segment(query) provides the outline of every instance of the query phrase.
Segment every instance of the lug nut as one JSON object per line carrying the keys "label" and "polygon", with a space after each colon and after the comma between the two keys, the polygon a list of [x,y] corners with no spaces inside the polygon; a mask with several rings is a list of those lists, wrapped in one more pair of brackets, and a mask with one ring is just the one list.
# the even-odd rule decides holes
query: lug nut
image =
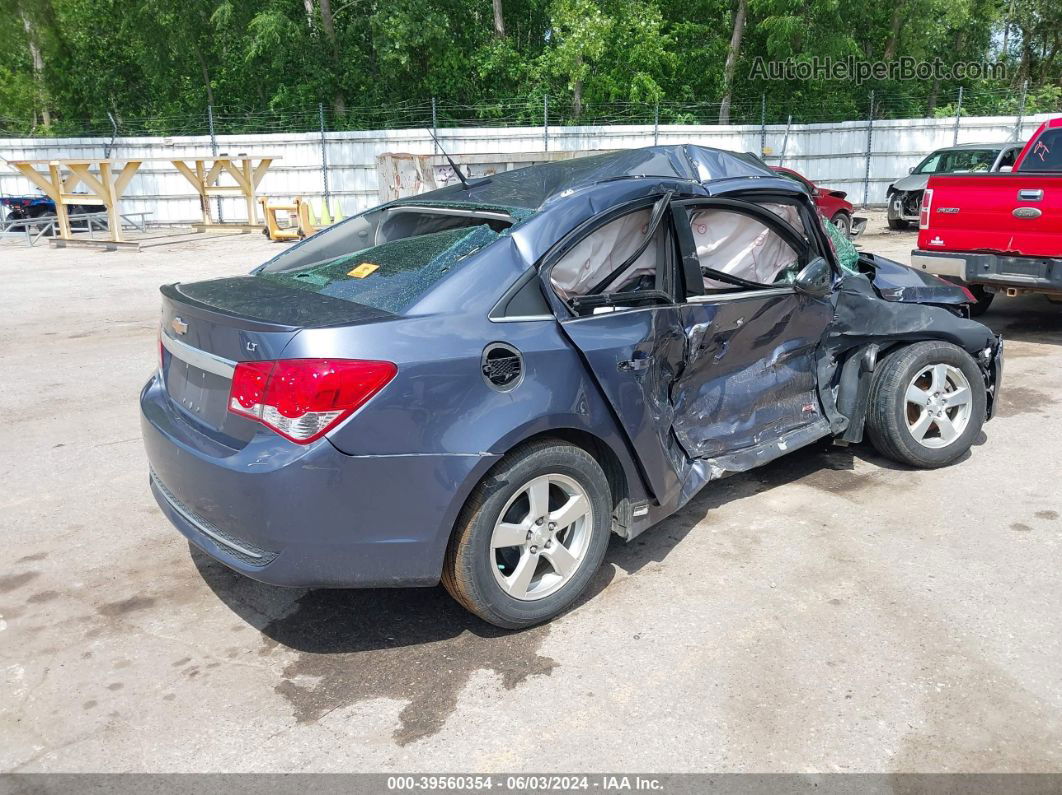
{"label": "lug nut", "polygon": [[550,522],[547,528],[551,531],[556,530],[557,526],[555,522]]}
{"label": "lug nut", "polygon": [[544,518],[540,517],[535,521],[536,526],[537,525],[542,525],[544,522]]}
{"label": "lug nut", "polygon": [[547,540],[545,544],[545,548],[550,548],[552,543],[550,540]]}
{"label": "lug nut", "polygon": [[537,546],[533,545],[532,545],[529,550],[531,554],[537,554]]}

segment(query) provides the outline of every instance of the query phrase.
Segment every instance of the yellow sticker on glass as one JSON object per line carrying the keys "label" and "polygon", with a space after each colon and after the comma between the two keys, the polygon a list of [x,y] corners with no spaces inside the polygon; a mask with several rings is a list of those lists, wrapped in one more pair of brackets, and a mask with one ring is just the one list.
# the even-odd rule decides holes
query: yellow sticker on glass
{"label": "yellow sticker on glass", "polygon": [[364,278],[370,275],[379,269],[379,265],[371,263],[364,263],[347,272],[349,276],[356,278]]}

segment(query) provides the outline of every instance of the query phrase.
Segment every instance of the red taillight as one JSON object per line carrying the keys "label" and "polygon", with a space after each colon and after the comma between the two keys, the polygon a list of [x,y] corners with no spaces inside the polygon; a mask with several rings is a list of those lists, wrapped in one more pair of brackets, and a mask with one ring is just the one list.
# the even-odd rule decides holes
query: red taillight
{"label": "red taillight", "polygon": [[303,445],[316,440],[359,408],[386,385],[397,372],[396,364],[384,361],[328,359],[293,359],[287,360],[238,363],[234,371],[228,405],[229,411],[259,421],[290,440]]}
{"label": "red taillight", "polygon": [[930,215],[933,193],[933,189],[926,189],[923,194],[920,211],[919,224],[919,229],[928,229],[930,224]]}

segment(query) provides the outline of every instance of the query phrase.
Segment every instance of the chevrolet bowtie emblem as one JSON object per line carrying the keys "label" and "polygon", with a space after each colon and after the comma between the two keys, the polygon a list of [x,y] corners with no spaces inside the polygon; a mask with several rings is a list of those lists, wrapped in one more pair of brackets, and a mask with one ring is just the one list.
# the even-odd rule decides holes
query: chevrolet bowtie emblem
{"label": "chevrolet bowtie emblem", "polygon": [[179,335],[184,335],[188,329],[188,324],[179,317],[175,316],[170,324],[175,333]]}

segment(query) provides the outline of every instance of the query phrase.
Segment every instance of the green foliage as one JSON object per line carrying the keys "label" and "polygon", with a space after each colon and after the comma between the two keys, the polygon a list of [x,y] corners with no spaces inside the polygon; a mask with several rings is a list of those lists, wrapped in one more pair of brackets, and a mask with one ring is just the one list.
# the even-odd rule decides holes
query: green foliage
{"label": "green foliage", "polygon": [[[546,95],[552,124],[623,122],[715,122],[738,0],[503,0],[504,36],[495,32],[491,0],[0,0],[0,131],[7,134],[110,133],[112,116],[122,133],[201,133],[211,104],[220,130],[316,129],[320,102],[332,127],[420,126],[431,122],[433,96],[439,124],[540,124]],[[964,87],[963,113],[1014,113],[1027,83],[1026,113],[1059,110],[1062,102],[1062,5],[1056,0],[895,0],[890,5],[853,0],[750,0],[734,82],[731,121],[757,124],[765,98],[768,122],[837,120],[846,118],[954,115],[959,85]],[[826,79],[787,81],[754,79],[749,75],[755,58],[808,63],[814,56],[875,61],[887,54],[951,63],[1002,60],[1010,70],[1005,79],[846,82]]]}

